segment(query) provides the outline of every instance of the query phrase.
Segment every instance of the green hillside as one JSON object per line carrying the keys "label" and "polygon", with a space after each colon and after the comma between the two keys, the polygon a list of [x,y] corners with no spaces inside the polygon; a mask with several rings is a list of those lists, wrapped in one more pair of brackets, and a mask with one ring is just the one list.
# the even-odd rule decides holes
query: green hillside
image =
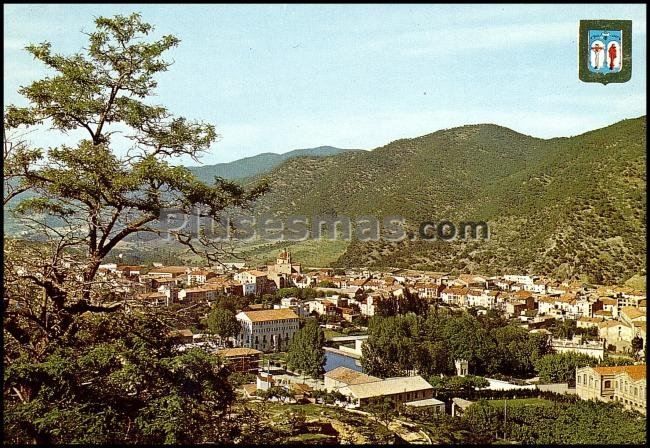
{"label": "green hillside", "polygon": [[523,135],[496,125],[474,125],[440,131],[417,138],[399,140],[369,152],[352,152],[326,158],[304,158],[289,160],[268,174],[272,191],[258,203],[258,210],[286,214],[337,214],[351,217],[402,215],[414,231],[421,221],[487,221],[490,226],[490,241],[456,242],[410,241],[399,243],[353,241],[335,264],[342,266],[376,266],[415,267],[455,271],[496,273],[516,271],[546,273],[568,278],[582,278],[601,283],[623,282],[634,275],[645,275],[645,144],[646,119],[642,116],[574,137],[544,140]]}
{"label": "green hillside", "polygon": [[220,177],[231,180],[242,179],[262,174],[276,167],[285,161],[293,158],[305,156],[318,157],[324,157],[339,154],[350,151],[359,151],[352,149],[345,149],[328,146],[321,146],[321,147],[293,150],[282,154],[270,153],[264,153],[230,162],[211,165],[188,167],[198,178],[205,182],[211,183],[215,177]]}

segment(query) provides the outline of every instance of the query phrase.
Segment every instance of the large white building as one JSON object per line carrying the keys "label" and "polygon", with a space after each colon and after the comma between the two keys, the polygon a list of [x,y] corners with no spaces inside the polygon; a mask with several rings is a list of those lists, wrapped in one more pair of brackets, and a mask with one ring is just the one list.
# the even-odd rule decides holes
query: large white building
{"label": "large white building", "polygon": [[299,317],[291,309],[273,309],[275,310],[243,311],[237,314],[236,318],[242,325],[242,331],[235,341],[236,345],[264,351],[281,351],[286,350],[295,333],[299,328]]}

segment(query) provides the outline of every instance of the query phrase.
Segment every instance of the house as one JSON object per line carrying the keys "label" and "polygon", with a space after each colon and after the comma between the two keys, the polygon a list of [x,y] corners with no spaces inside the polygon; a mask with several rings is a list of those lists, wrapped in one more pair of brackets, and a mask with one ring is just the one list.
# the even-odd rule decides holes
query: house
{"label": "house", "polygon": [[345,307],[340,307],[339,309],[341,313],[342,318],[348,322],[352,322],[356,317],[360,316],[360,314],[355,308]]}
{"label": "house", "polygon": [[324,374],[324,381],[325,387],[328,391],[332,392],[351,385],[382,381],[381,378],[374,377],[343,366],[341,366],[329,371]]}
{"label": "house", "polygon": [[578,328],[590,328],[594,327],[597,328],[600,323],[604,322],[604,319],[600,317],[580,317],[576,322],[577,329]]}
{"label": "house", "polygon": [[177,279],[173,278],[161,277],[153,277],[149,279],[150,281],[150,287],[153,289],[158,289],[162,287],[168,289],[172,289],[176,287],[178,283]]}
{"label": "house", "polygon": [[264,351],[279,351],[286,350],[292,338],[299,328],[299,317],[291,309],[273,309],[275,310],[243,311],[236,315],[237,320],[242,324],[242,331],[237,337],[235,343],[238,346],[252,348]]}
{"label": "house", "polygon": [[613,345],[617,351],[624,351],[630,348],[630,344],[635,335],[634,327],[625,322],[611,320],[607,320],[599,324],[599,337],[605,340],[608,347]]}
{"label": "house", "polygon": [[193,270],[187,274],[188,282],[189,285],[201,285],[206,283],[208,279],[216,276],[216,273],[206,270]]}
{"label": "house", "polygon": [[532,310],[536,308],[535,303],[535,299],[533,293],[525,290],[522,290],[514,292],[513,297],[517,300],[524,304],[525,304],[527,310]]}
{"label": "house", "polygon": [[546,294],[548,288],[549,282],[545,280],[534,280],[532,284],[524,283],[524,290],[539,294]]}
{"label": "house", "polygon": [[295,286],[302,289],[311,287],[317,283],[317,279],[315,276],[298,274],[291,274],[291,283]]}
{"label": "house", "polygon": [[534,283],[538,278],[537,276],[525,275],[504,275],[503,277],[506,281],[510,281],[516,283],[522,284],[522,290],[524,284],[531,285],[535,284]]}
{"label": "house", "polygon": [[427,408],[431,409],[434,413],[439,414],[445,414],[445,402],[441,401],[434,398],[412,401],[404,403],[405,406],[419,408]]}
{"label": "house", "polygon": [[599,297],[598,301],[602,303],[602,310],[610,312],[610,315],[616,318],[618,317],[618,301],[615,299],[607,297]]}
{"label": "house", "polygon": [[371,317],[375,315],[375,311],[378,304],[384,298],[380,295],[382,294],[374,293],[364,299],[359,306],[360,308],[360,313],[365,316]]}
{"label": "house", "polygon": [[620,311],[620,317],[622,321],[627,323],[633,326],[637,322],[646,322],[646,314],[640,310],[636,307],[632,307],[628,306],[629,307],[623,307]]}
{"label": "house", "polygon": [[510,291],[512,286],[515,282],[503,279],[498,279],[493,283],[497,286],[496,287],[503,291]]}
{"label": "house", "polygon": [[154,292],[139,294],[136,296],[140,304],[153,307],[165,306],[169,306],[172,302],[171,297],[163,292]]}
{"label": "house", "polygon": [[594,317],[597,311],[603,310],[603,302],[599,300],[591,300],[586,298],[582,298],[576,301],[576,306],[578,309],[578,315],[586,317]]}
{"label": "house", "polygon": [[240,347],[233,348],[228,348],[216,351],[216,354],[225,360],[227,365],[232,369],[230,370],[245,373],[256,373],[259,371],[261,351],[255,349]]}
{"label": "house", "polygon": [[303,303],[298,299],[294,297],[281,298],[281,303],[278,305],[274,305],[273,309],[289,309],[295,312],[299,317],[304,318],[309,316],[309,307]]}
{"label": "house", "polygon": [[600,318],[604,320],[607,319],[611,319],[615,316],[613,316],[611,311],[599,310],[598,310],[594,312],[594,317],[596,318]]}
{"label": "house", "polygon": [[136,278],[140,276],[140,275],[144,273],[144,266],[137,266],[121,265],[116,267],[116,272],[119,278]]}
{"label": "house", "polygon": [[570,340],[566,339],[560,339],[552,338],[551,345],[552,350],[557,353],[565,353],[570,352],[588,355],[589,356],[594,357],[600,360],[604,359],[605,349],[605,341],[582,341],[580,336],[574,336],[574,338]]}
{"label": "house", "polygon": [[218,285],[208,283],[201,286],[191,288],[181,289],[178,293],[179,300],[184,303],[196,303],[216,300],[219,295],[223,294],[223,287]]}
{"label": "house", "polygon": [[584,367],[576,370],[576,393],[582,400],[596,400],[608,402],[614,401],[621,403],[628,409],[635,410],[645,415],[646,411],[646,364],[642,365],[622,366]]}
{"label": "house", "polygon": [[348,397],[355,407],[365,407],[369,405],[376,399],[385,398],[389,398],[396,404],[401,403],[405,403],[433,398],[433,387],[425,380],[420,375],[415,376],[388,378],[381,381],[374,381],[357,384],[353,384],[340,388],[339,392]]}
{"label": "house", "polygon": [[463,287],[447,287],[440,294],[442,302],[451,305],[466,306],[467,299],[468,289]]}
{"label": "house", "polygon": [[488,283],[487,278],[481,276],[469,274],[462,274],[453,282],[457,285],[463,287],[471,288],[488,289]]}
{"label": "house", "polygon": [[505,300],[504,305],[504,309],[507,314],[512,317],[520,316],[522,312],[525,312],[527,308],[525,301],[518,300],[513,297],[510,297]]}
{"label": "house", "polygon": [[628,409],[635,410],[645,415],[647,403],[646,390],[647,385],[646,376],[646,365],[638,365],[636,366],[624,366],[628,368],[616,373],[614,378],[615,382],[615,388],[614,401],[621,403]]}
{"label": "house", "polygon": [[414,286],[411,288],[413,292],[417,293],[419,297],[424,299],[433,300],[438,298],[441,291],[445,288],[443,285],[439,285],[433,282],[416,282]]}
{"label": "house", "polygon": [[167,266],[165,267],[155,268],[149,271],[150,276],[169,278],[174,278],[190,273],[191,269],[185,266]]}
{"label": "house", "polygon": [[117,264],[113,263],[108,263],[104,264],[100,264],[98,268],[98,272],[101,271],[113,273],[116,273],[118,268]]}
{"label": "house", "polygon": [[475,307],[484,306],[483,294],[483,290],[474,289],[470,289],[467,294],[467,307]]}
{"label": "house", "polygon": [[628,294],[619,292],[616,297],[617,303],[616,307],[617,311],[614,316],[619,316],[623,308],[628,307],[633,307],[638,308],[640,302],[646,299],[644,295]]}
{"label": "house", "polygon": [[233,278],[237,281],[244,285],[244,290],[245,296],[247,291],[252,291],[252,288],[246,288],[246,285],[254,285],[254,295],[260,295],[264,294],[267,287],[267,282],[268,278],[266,273],[258,270],[248,270],[235,274]]}

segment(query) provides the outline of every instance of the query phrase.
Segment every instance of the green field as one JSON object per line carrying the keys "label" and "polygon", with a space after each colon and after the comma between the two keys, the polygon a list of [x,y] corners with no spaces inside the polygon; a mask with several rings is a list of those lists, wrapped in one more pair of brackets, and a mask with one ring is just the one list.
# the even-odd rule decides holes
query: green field
{"label": "green field", "polygon": [[248,264],[253,265],[263,265],[276,259],[278,252],[284,248],[288,248],[291,252],[293,261],[300,264],[304,267],[326,267],[337,260],[347,249],[349,242],[342,240],[308,240],[296,242],[252,242],[241,247],[238,251],[238,255],[245,259]]}
{"label": "green field", "polygon": [[335,337],[339,337],[346,336],[345,334],[332,330],[328,329],[325,329],[324,332],[325,339],[329,341],[330,340]]}

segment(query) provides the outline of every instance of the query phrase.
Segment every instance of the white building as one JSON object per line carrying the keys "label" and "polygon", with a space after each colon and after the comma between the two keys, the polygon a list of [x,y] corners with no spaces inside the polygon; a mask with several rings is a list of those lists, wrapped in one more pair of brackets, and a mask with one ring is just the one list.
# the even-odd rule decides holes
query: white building
{"label": "white building", "polygon": [[243,294],[244,296],[255,295],[256,293],[256,287],[257,289],[256,283],[241,283],[242,287]]}
{"label": "white building", "polygon": [[570,352],[583,354],[594,357],[600,360],[604,359],[605,347],[605,341],[582,341],[580,336],[575,336],[572,340],[552,338],[551,343],[551,347],[555,353],[565,353]]}
{"label": "white building", "polygon": [[242,331],[235,341],[236,345],[264,351],[281,351],[286,350],[292,338],[299,328],[299,317],[291,309],[276,309],[272,310],[250,311],[243,311],[237,314],[236,318],[242,325]]}
{"label": "white building", "polygon": [[395,403],[405,403],[417,401],[433,399],[433,387],[425,380],[420,376],[411,376],[407,377],[399,377],[389,378],[379,381],[373,381],[356,384],[351,384],[338,389],[339,392],[348,397],[354,407],[364,407],[368,405],[375,399],[387,397]]}
{"label": "white building", "polygon": [[257,270],[250,270],[244,271],[238,273],[233,276],[234,280],[239,282],[243,285],[246,291],[246,285],[254,285],[255,289],[254,294],[259,295],[263,293],[265,285],[267,278],[267,273]]}
{"label": "white building", "polygon": [[526,284],[532,285],[534,282],[538,277],[537,276],[525,275],[504,275],[503,277],[505,280],[515,282],[515,283]]}
{"label": "white building", "polygon": [[303,318],[308,317],[310,312],[309,307],[305,305],[298,299],[294,297],[281,298],[281,303],[278,305],[274,305],[274,309],[288,309],[294,311],[299,317]]}

